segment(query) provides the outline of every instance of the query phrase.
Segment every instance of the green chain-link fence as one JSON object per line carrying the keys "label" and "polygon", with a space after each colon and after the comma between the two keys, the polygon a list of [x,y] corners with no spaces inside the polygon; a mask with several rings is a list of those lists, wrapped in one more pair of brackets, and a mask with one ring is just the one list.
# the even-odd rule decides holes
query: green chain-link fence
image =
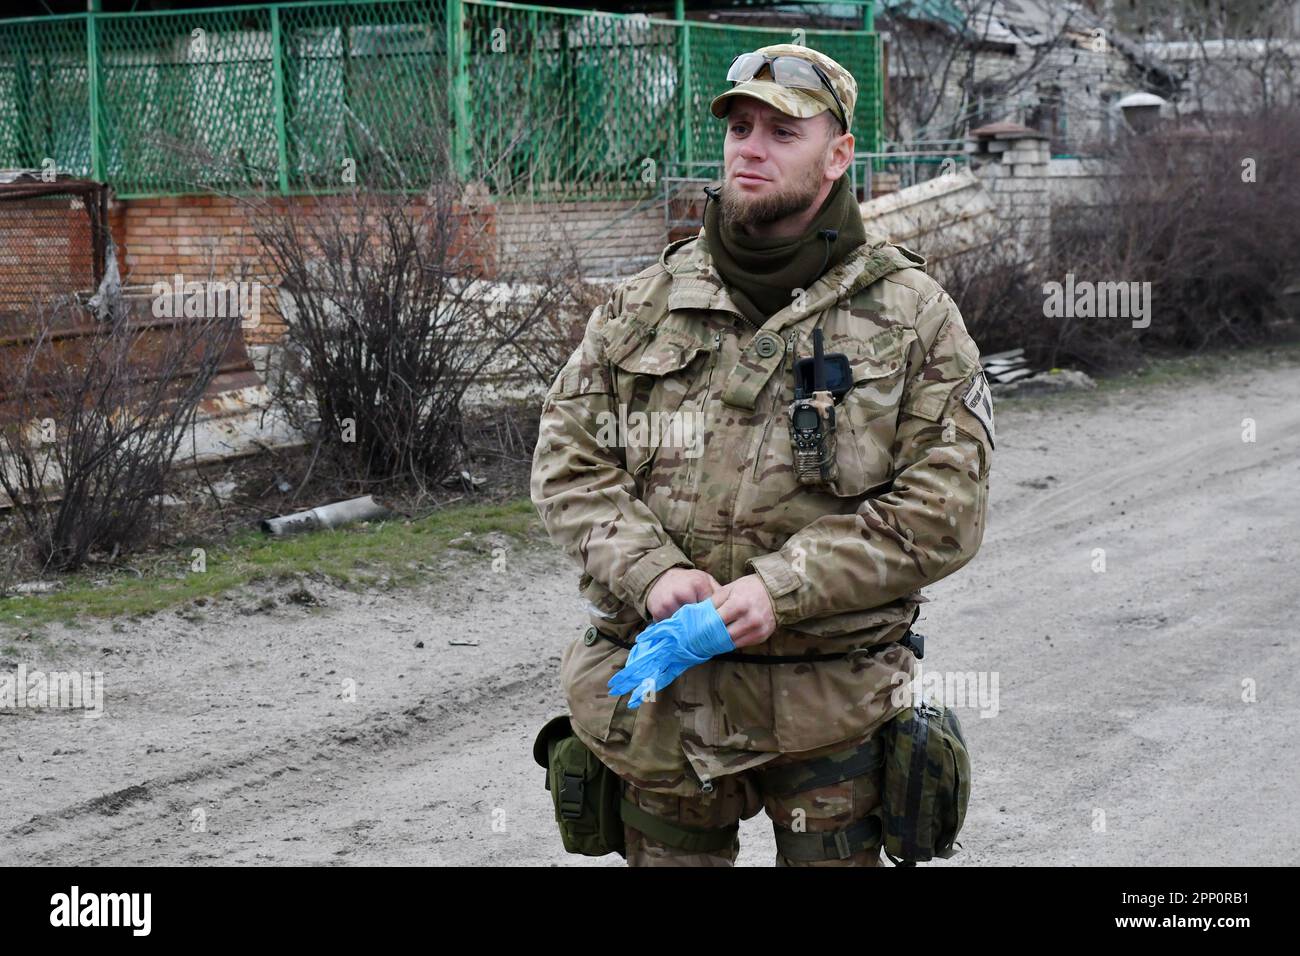
{"label": "green chain-link fence", "polygon": [[[474,0],[366,0],[216,8],[192,11],[70,15],[0,21],[0,167],[47,168],[108,181],[121,197],[266,189],[288,194],[347,189],[353,181],[410,190],[453,172],[464,179],[484,179],[493,193],[562,194],[594,198],[649,195],[664,164],[718,159],[723,127],[706,110],[735,54],[769,43],[792,42],[792,32]],[[860,150],[878,148],[880,130],[879,45],[874,32],[806,30],[798,40],[827,53],[852,70],[860,86],[853,130]]]}
{"label": "green chain-link fence", "polygon": [[469,109],[474,151],[470,167],[484,171],[494,193],[527,185],[534,194],[568,190],[574,181],[596,184],[606,194],[644,191],[644,161],[661,162],[677,152],[680,136],[681,98],[676,95],[680,56],[677,27],[647,18],[580,16],[533,8],[514,8],[475,2],[466,4],[468,26],[466,56],[470,86]]}
{"label": "green chain-link fence", "polygon": [[[711,99],[728,86],[723,79],[734,57],[739,53],[767,45],[793,42],[789,31],[749,28],[743,29],[691,25],[690,49],[692,78],[696,78],[690,112],[695,121],[692,131],[693,157],[719,158],[722,154],[725,123],[714,121],[708,110]],[[856,150],[875,149],[879,129],[876,108],[879,101],[876,34],[838,33],[823,31],[806,31],[803,44],[827,54],[851,72],[858,83],[857,97],[852,126]]]}

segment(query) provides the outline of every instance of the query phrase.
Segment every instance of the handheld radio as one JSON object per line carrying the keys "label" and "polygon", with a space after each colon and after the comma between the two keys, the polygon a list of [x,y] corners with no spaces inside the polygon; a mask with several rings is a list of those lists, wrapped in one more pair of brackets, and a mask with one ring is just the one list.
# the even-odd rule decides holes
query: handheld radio
{"label": "handheld radio", "polygon": [[789,407],[794,469],[797,480],[803,484],[821,484],[834,481],[838,477],[836,466],[836,417],[835,402],[852,388],[852,373],[847,357],[839,353],[824,355],[823,329],[813,329],[813,358],[797,360],[795,368],[795,400]]}

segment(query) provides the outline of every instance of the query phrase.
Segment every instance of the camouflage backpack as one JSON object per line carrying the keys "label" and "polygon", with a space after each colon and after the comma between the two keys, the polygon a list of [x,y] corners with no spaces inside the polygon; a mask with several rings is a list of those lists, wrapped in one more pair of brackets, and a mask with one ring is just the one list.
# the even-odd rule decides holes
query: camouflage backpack
{"label": "camouflage backpack", "polygon": [[947,707],[923,702],[901,712],[889,722],[882,799],[882,810],[885,854],[897,865],[912,865],[935,858],[950,858],[957,850],[956,837],[964,821],[969,798],[970,782],[970,758],[956,713]]}

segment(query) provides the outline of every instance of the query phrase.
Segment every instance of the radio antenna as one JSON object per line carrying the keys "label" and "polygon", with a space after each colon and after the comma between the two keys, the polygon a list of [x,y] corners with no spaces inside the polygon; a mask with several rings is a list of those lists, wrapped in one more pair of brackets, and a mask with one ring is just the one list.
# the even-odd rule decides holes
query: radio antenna
{"label": "radio antenna", "polygon": [[825,375],[823,341],[823,331],[820,327],[813,330],[814,365],[814,392],[826,391],[825,380]]}

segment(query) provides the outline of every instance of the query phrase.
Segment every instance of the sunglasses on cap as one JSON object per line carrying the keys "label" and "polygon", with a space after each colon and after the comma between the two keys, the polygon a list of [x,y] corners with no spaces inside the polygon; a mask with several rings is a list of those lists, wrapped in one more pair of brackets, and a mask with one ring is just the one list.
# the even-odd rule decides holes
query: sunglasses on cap
{"label": "sunglasses on cap", "polygon": [[770,66],[772,80],[783,87],[816,91],[823,88],[831,94],[839,113],[839,119],[844,132],[849,132],[846,113],[839,98],[822,69],[810,60],[791,55],[769,56],[755,51],[737,56],[729,68],[726,79],[734,84],[751,80],[766,65]]}

